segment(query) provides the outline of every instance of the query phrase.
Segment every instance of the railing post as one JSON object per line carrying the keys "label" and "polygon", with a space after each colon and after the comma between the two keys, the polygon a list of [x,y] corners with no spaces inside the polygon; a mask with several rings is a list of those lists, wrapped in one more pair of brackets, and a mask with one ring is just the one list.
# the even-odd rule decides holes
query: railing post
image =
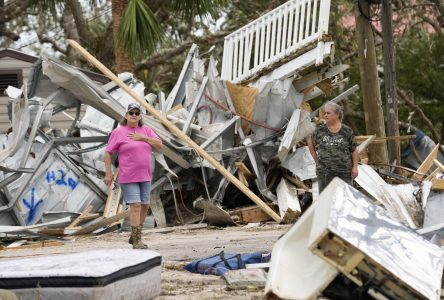
{"label": "railing post", "polygon": [[321,0],[320,3],[320,12],[319,19],[318,34],[319,34],[318,38],[322,38],[323,35],[328,33],[328,29],[330,10],[330,5],[331,1],[329,0]]}

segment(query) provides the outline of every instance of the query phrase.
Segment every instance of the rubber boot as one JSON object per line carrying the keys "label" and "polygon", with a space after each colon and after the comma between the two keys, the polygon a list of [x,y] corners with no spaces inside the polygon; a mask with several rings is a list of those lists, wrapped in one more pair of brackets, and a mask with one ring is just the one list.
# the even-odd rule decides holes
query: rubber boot
{"label": "rubber boot", "polygon": [[[133,235],[131,234],[129,238],[128,243],[132,245],[133,243]],[[139,225],[138,228],[139,226],[141,231],[143,227],[143,226],[144,225]],[[144,246],[148,247],[147,244],[146,244],[142,242]]]}
{"label": "rubber boot", "polygon": [[143,225],[139,225],[138,228],[138,240],[141,245],[143,245],[143,249],[148,249],[148,245],[144,244],[142,241],[142,231]]}
{"label": "rubber boot", "polygon": [[131,227],[132,231],[131,235],[132,237],[133,244],[133,249],[145,249],[145,247],[142,243],[140,239],[139,230],[139,226],[133,226]]}

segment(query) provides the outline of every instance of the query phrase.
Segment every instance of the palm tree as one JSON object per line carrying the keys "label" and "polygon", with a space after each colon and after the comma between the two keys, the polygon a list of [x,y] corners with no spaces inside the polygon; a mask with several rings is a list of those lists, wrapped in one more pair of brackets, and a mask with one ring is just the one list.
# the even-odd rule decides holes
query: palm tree
{"label": "palm tree", "polygon": [[[159,23],[155,15],[150,7],[156,7],[159,1],[153,0],[111,0],[112,8],[112,28],[114,44],[115,66],[115,71],[120,72],[127,71],[134,72],[134,61],[138,58],[146,57],[154,53],[164,39],[164,29]],[[188,22],[192,22],[196,16],[203,17],[208,14],[215,15],[218,10],[226,3],[226,0],[165,0],[171,8],[171,13],[174,13]],[[57,9],[62,9],[67,6],[72,9],[79,5],[78,0],[30,0],[32,7],[39,9],[41,11],[50,11],[54,16]],[[94,6],[101,0],[89,0],[90,5]]]}

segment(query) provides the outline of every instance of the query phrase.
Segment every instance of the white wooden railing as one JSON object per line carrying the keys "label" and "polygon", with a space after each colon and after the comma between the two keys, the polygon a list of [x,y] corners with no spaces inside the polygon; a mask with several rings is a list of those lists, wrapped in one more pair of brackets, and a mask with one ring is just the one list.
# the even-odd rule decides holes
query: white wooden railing
{"label": "white wooden railing", "polygon": [[280,6],[240,29],[225,37],[222,67],[222,79],[237,83],[241,82],[252,77],[252,75],[263,69],[268,67],[305,46],[317,41],[328,32],[328,25],[331,0],[292,0]]}

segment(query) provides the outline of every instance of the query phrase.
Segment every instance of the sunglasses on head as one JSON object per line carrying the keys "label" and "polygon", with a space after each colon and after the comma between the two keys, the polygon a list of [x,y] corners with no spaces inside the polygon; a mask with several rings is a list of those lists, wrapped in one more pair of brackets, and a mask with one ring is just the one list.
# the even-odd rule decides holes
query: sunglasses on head
{"label": "sunglasses on head", "polygon": [[132,116],[132,115],[139,116],[140,114],[140,112],[136,111],[131,111],[127,113]]}

